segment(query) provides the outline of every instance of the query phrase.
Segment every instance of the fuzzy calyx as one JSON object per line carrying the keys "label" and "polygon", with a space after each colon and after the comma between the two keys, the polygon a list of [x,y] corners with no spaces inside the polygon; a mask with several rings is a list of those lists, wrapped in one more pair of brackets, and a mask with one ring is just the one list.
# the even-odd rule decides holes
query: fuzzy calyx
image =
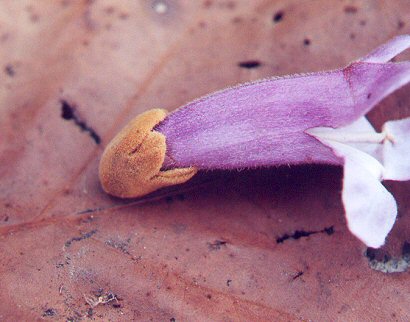
{"label": "fuzzy calyx", "polygon": [[101,158],[99,169],[99,176],[104,191],[114,196],[122,198],[130,198],[139,197],[164,187],[183,183],[190,179],[197,173],[197,169],[193,167],[181,168],[177,168],[165,171],[161,170],[164,162],[166,149],[166,140],[164,135],[152,129],[167,116],[167,111],[160,109],[152,109],[136,117],[127,124],[114,138],[107,146]]}

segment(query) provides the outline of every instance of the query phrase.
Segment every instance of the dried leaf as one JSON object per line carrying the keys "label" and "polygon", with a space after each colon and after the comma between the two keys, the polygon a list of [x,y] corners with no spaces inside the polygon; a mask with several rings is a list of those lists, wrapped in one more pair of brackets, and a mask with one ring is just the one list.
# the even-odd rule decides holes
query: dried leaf
{"label": "dried leaf", "polygon": [[[98,163],[104,146],[135,115],[154,107],[171,110],[195,98],[223,87],[268,76],[329,69],[342,66],[396,35],[410,32],[408,2],[358,1],[353,3],[321,1],[190,1],[184,0],[142,1],[33,1],[2,1],[0,13],[0,55],[2,66],[0,101],[0,175],[1,179],[0,276],[0,316],[2,320],[27,320],[31,319],[76,320],[91,318],[106,320],[286,320],[409,320],[410,285],[408,272],[386,275],[369,267],[369,261],[390,262],[390,258],[408,260],[409,212],[409,183],[387,183],[398,202],[398,219],[382,250],[366,250],[346,229],[340,200],[341,172],[332,167],[304,167],[248,171],[239,173],[219,172],[204,174],[176,190],[166,190],[143,200],[125,201],[111,198],[101,190],[98,180]],[[386,121],[410,116],[410,94],[408,85],[381,102],[370,118],[378,127]],[[90,308],[83,295],[96,298],[114,293],[116,299]],[[217,241],[225,242],[219,248],[209,249]],[[397,59],[409,59],[408,52]]]}

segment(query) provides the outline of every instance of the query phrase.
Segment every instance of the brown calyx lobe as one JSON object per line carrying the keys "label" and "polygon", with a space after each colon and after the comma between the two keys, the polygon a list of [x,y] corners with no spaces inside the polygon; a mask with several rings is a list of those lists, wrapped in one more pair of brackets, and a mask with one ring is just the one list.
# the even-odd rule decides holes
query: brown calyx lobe
{"label": "brown calyx lobe", "polygon": [[99,169],[99,175],[103,190],[114,196],[125,198],[139,197],[164,187],[182,183],[187,181],[195,175],[197,171],[195,167],[183,168],[179,168],[163,171],[161,169],[164,163],[166,148],[166,140],[164,135],[156,131],[151,130],[159,123],[166,118],[167,111],[160,109],[153,109],[140,114],[128,123],[114,138],[107,146],[101,158]]}

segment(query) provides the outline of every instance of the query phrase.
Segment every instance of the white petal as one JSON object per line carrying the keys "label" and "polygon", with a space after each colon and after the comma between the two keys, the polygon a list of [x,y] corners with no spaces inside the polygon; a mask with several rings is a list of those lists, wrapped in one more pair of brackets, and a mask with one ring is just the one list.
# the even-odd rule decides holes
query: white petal
{"label": "white petal", "polygon": [[352,147],[347,149],[338,149],[339,153],[344,155],[345,159],[343,188],[342,199],[344,204],[347,222],[350,231],[358,238],[368,246],[376,248],[382,246],[395,221],[397,213],[397,208],[395,200],[380,182],[378,177],[374,174],[381,174],[380,168],[383,166],[374,163],[366,165],[365,159],[357,155],[361,151],[351,151]]}
{"label": "white petal", "polygon": [[345,160],[345,164],[352,163],[356,165],[357,170],[362,169],[366,171],[369,175],[377,180],[382,180],[384,169],[383,165],[380,162],[370,155],[366,153],[348,145],[338,142],[328,141],[324,143],[333,149],[334,153]]}
{"label": "white petal", "polygon": [[[370,155],[381,163],[382,159],[382,145],[378,143],[383,142],[383,134],[378,134],[374,129],[370,122],[364,117],[362,117],[347,126],[338,128],[320,127],[309,129],[305,132],[320,140],[324,145],[329,145],[325,142],[334,141],[348,144],[353,147]],[[370,142],[374,139],[380,142]]]}
{"label": "white petal", "polygon": [[357,132],[362,132],[360,131],[367,132],[376,132],[371,124],[367,119],[365,116],[361,117],[357,120],[347,126],[341,128],[348,131]]}
{"label": "white petal", "polygon": [[384,168],[382,164],[370,155],[346,144],[317,137],[321,142],[332,148],[335,154],[345,160],[342,198],[345,209],[345,214],[349,229],[353,234],[368,246],[377,248],[383,245],[386,237],[393,226],[397,215],[397,206],[394,198],[385,188],[380,182],[383,176]]}
{"label": "white petal", "polygon": [[[361,117],[356,121],[349,125],[342,128],[335,130],[350,131],[356,133],[361,133],[365,132],[370,133],[377,133],[370,122],[368,121],[366,117]],[[382,162],[382,145],[375,143],[352,143],[348,145],[350,145],[368,154],[369,154],[380,162]]]}
{"label": "white petal", "polygon": [[387,141],[385,142],[383,150],[383,161],[385,168],[384,179],[397,180],[405,181],[406,180],[410,180],[410,118],[397,121],[392,121],[385,123],[384,130],[393,138],[393,142]]}
{"label": "white petal", "polygon": [[[378,141],[382,142],[385,135],[376,133],[372,126],[367,120],[366,118],[362,117],[348,126],[335,129],[327,127],[318,127],[309,129],[304,132],[314,137],[327,146],[333,149],[334,153],[338,156],[344,158],[348,154],[350,158],[354,158],[356,163],[360,163],[363,167],[368,169],[373,175],[381,180],[384,168],[380,161],[382,157],[381,154],[381,144],[376,142]],[[373,140],[374,138],[376,143],[357,143],[361,141],[368,142]]]}

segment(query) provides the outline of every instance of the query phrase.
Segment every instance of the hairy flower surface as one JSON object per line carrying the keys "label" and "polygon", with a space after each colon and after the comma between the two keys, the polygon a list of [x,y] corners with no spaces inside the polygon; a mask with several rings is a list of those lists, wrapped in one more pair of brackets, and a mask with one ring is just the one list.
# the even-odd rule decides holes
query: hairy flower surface
{"label": "hairy flower surface", "polygon": [[344,68],[333,71],[268,79],[242,85],[215,93],[188,104],[169,115],[155,130],[165,135],[167,150],[164,167],[181,167],[194,166],[200,169],[229,169],[288,164],[321,163],[344,165],[344,180],[342,197],[349,229],[368,246],[378,247],[382,245],[396,218],[397,209],[395,200],[379,181],[384,180],[410,180],[410,119],[386,122],[383,133],[377,133],[363,116],[385,97],[398,88],[410,81],[410,62],[388,62],[395,56],[410,46],[410,35],[398,37]]}
{"label": "hairy flower surface", "polygon": [[[403,35],[394,39],[344,68],[331,71],[266,79],[237,86],[214,93],[187,104],[168,115],[162,110],[149,111],[133,120],[111,143],[100,168],[104,188],[107,192],[123,197],[139,196],[162,187],[187,181],[200,169],[231,169],[319,163],[340,165],[344,166],[344,176],[342,198],[350,231],[368,246],[379,247],[383,244],[396,219],[397,207],[393,197],[380,182],[384,180],[410,180],[410,118],[386,122],[381,133],[377,133],[364,116],[385,97],[410,81],[410,62],[391,62],[390,60],[410,46],[410,35]],[[136,128],[131,124],[145,124],[143,129]]]}

